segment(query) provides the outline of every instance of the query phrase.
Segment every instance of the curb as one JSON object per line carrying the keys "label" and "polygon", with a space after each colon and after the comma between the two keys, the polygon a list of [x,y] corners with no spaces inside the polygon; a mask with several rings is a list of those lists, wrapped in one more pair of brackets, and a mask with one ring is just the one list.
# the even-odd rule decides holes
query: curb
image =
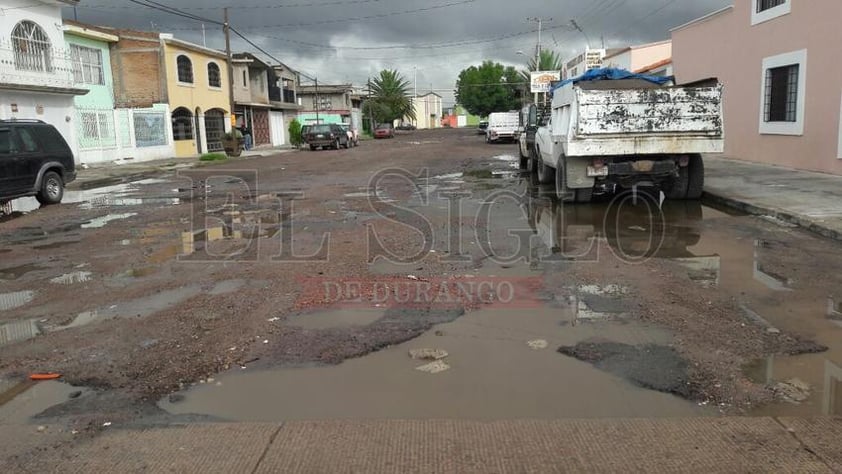
{"label": "curb", "polygon": [[758,216],[768,216],[799,227],[818,235],[836,241],[842,241],[842,232],[831,228],[821,223],[801,215],[796,214],[775,208],[758,206],[738,199],[720,194],[717,190],[711,191],[706,189],[702,197],[702,201],[713,203],[753,215]]}

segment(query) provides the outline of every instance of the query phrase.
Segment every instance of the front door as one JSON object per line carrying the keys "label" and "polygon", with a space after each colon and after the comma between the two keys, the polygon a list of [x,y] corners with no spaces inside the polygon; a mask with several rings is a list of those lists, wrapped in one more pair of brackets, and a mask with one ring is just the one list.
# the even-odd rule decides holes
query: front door
{"label": "front door", "polygon": [[222,141],[223,136],[225,132],[225,112],[219,109],[210,109],[205,114],[205,127],[207,147],[209,152],[219,152],[224,151],[224,147]]}
{"label": "front door", "polygon": [[269,114],[268,110],[262,109],[255,109],[253,112],[253,136],[255,145],[267,145],[271,144],[271,138],[269,122]]}

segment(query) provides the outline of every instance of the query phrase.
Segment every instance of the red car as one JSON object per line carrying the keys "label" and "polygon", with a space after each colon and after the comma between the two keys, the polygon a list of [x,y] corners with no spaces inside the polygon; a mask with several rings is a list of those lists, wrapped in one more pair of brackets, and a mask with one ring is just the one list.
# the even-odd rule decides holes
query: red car
{"label": "red car", "polygon": [[385,138],[394,138],[395,134],[393,126],[390,124],[379,124],[375,129],[374,134],[374,138],[378,139]]}

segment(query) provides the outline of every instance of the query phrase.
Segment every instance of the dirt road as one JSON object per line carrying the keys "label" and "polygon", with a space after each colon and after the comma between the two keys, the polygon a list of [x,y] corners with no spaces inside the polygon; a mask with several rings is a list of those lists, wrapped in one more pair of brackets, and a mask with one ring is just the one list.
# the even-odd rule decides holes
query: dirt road
{"label": "dirt road", "polygon": [[[666,416],[769,413],[798,415],[840,412],[842,345],[839,245],[785,226],[692,203],[665,203],[662,209],[647,196],[605,196],[590,206],[562,206],[517,169],[517,146],[487,144],[471,130],[419,131],[341,151],[300,152],[234,162],[109,187],[69,193],[65,204],[1,218],[0,241],[0,392],[17,387],[24,394],[0,398],[0,423],[54,423],[67,428],[57,440],[71,440],[70,430],[97,431],[106,423],[170,422],[185,419],[269,420],[327,418],[490,418],[613,416]],[[17,385],[33,372],[61,372],[63,381],[24,390]],[[437,362],[410,359],[409,349],[440,348],[448,354]]]}

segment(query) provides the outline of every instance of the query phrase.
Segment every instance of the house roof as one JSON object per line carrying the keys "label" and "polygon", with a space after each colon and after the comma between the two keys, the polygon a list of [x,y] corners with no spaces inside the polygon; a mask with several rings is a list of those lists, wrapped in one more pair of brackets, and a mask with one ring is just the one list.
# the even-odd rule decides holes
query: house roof
{"label": "house roof", "polygon": [[109,31],[108,29],[71,20],[63,20],[63,29],[65,33],[96,40],[108,42],[119,42],[119,36],[115,35],[113,31]]}
{"label": "house roof", "polygon": [[672,33],[703,22],[723,14],[733,11],[734,7],[732,4],[719,10],[715,11],[686,23],[671,29],[670,32]]}
{"label": "house roof", "polygon": [[162,33],[160,36],[161,40],[167,43],[186,49],[223,59],[227,59],[227,56],[224,52],[205,47],[197,44],[174,38],[172,34],[166,34]]}
{"label": "house roof", "polygon": [[261,66],[265,69],[272,69],[272,66],[266,63],[251,53],[243,52],[239,53],[232,54],[232,58],[236,60],[242,60],[244,63],[246,60],[251,64],[255,64]]}
{"label": "house roof", "polygon": [[[353,92],[353,87],[351,84],[331,85],[324,85],[320,84],[318,87],[318,92],[326,94],[341,94]],[[316,85],[307,85],[305,86],[299,86],[298,91],[299,95],[305,94],[316,94]]]}
{"label": "house roof", "polygon": [[646,66],[638,69],[633,72],[637,73],[644,73],[652,71],[668,65],[672,63],[672,58],[668,58],[663,60],[662,60]]}
{"label": "house roof", "polygon": [[652,47],[667,44],[673,41],[670,39],[638,45],[634,45],[623,48],[608,50],[606,51],[611,51],[611,53],[606,55],[603,59],[609,59],[620,55],[630,51]]}

